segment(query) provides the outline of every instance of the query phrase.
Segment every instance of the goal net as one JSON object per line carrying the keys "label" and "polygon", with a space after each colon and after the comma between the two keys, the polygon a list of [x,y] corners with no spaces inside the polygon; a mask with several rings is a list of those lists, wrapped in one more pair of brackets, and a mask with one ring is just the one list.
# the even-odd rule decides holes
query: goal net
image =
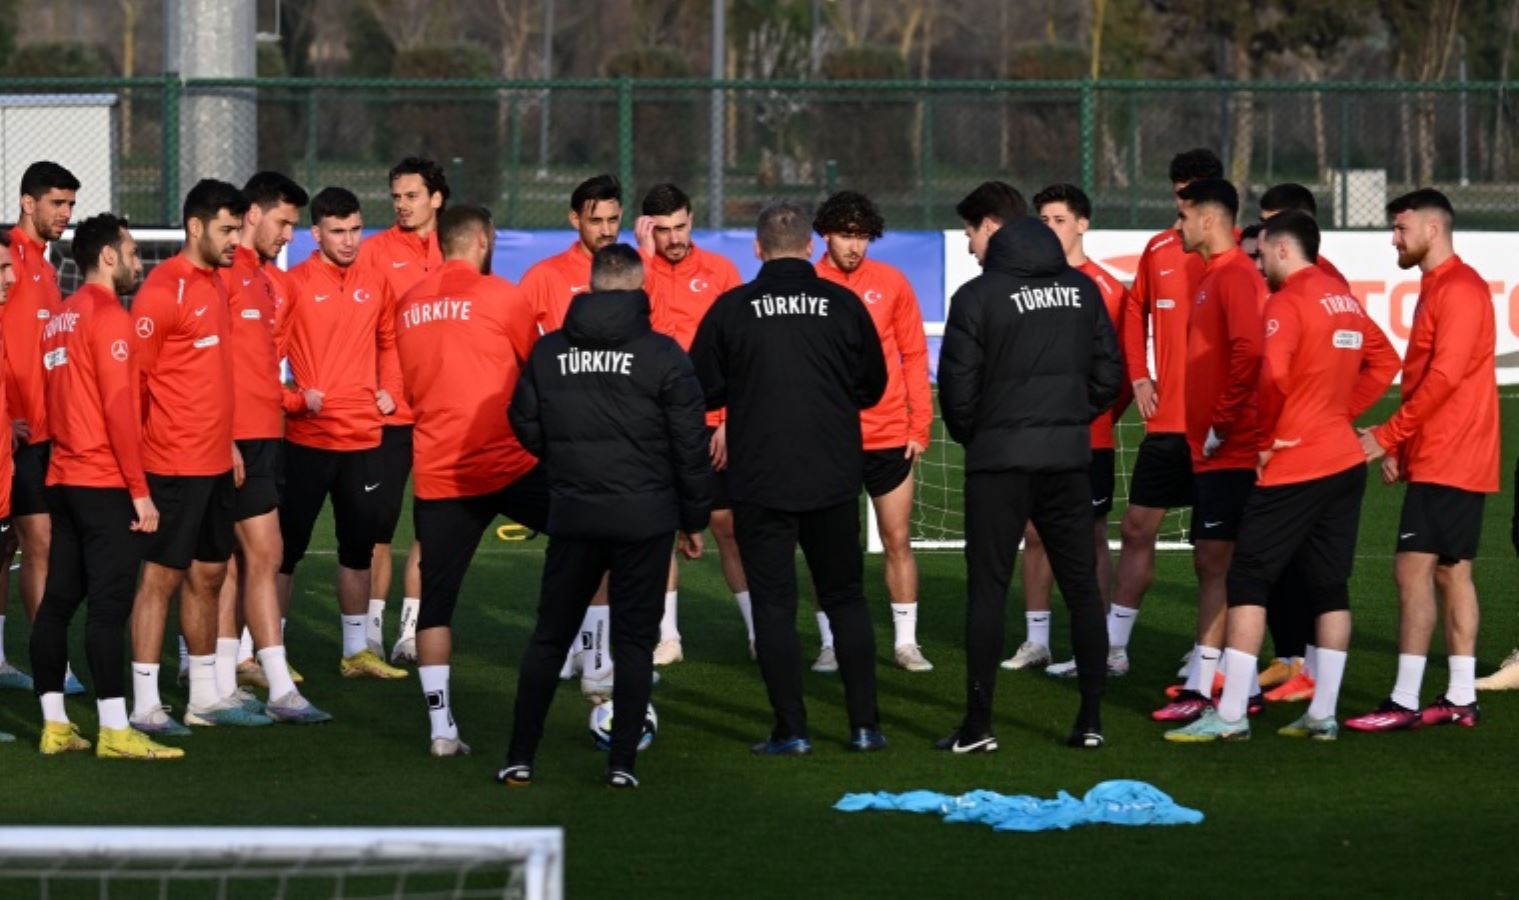
{"label": "goal net", "polygon": [[563,832],[559,829],[474,828],[180,828],[0,827],[0,895],[9,898],[132,900],[139,898],[269,898],[351,900],[387,898],[442,900],[449,898],[520,898],[524,900],[560,900],[563,895]]}
{"label": "goal net", "polygon": [[[963,494],[965,473],[962,448],[951,440],[937,412],[937,391],[935,387],[934,398],[936,408],[930,448],[921,456],[915,472],[914,506],[911,523],[911,541],[914,548],[921,550],[959,550],[964,548],[964,527]],[[1115,474],[1114,507],[1109,516],[1110,543],[1116,550],[1120,535],[1120,524],[1129,493],[1129,482],[1139,445],[1145,434],[1142,422],[1132,407],[1115,429]],[[1191,549],[1187,539],[1190,520],[1188,510],[1172,510],[1166,514],[1159,537],[1158,548],[1165,550]],[[876,525],[873,505],[866,503],[868,550],[879,553],[883,551]],[[937,355],[943,324],[931,323],[926,325],[930,340],[930,353]]]}
{"label": "goal net", "polygon": [[[184,233],[178,229],[142,229],[132,228],[131,233],[138,245],[139,253],[144,265],[143,278],[159,263],[167,260],[179,253],[184,243]],[[78,290],[82,283],[82,276],[72,258],[72,228],[49,245],[49,257],[58,273],[59,285],[62,296],[66,297]]]}

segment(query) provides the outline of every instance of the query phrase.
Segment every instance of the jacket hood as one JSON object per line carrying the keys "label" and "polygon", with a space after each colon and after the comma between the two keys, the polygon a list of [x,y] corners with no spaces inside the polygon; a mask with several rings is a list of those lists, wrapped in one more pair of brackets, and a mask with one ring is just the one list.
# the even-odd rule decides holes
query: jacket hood
{"label": "jacket hood", "polygon": [[1058,275],[1069,267],[1059,240],[1050,228],[1035,218],[1021,217],[1000,228],[988,241],[984,268],[1023,278],[1046,277]]}
{"label": "jacket hood", "polygon": [[650,330],[650,304],[646,294],[643,290],[598,292],[578,295],[572,300],[564,322],[564,332],[573,345],[588,347],[613,347],[625,344]]}

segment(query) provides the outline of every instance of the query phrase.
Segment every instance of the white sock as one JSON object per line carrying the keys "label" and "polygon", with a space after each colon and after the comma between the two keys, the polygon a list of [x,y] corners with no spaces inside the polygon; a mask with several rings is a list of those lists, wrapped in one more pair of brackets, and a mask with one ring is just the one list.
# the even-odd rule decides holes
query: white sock
{"label": "white sock", "polygon": [[1046,648],[1050,646],[1051,613],[1047,611],[1025,612],[1027,634],[1026,641]]}
{"label": "white sock", "polygon": [[894,640],[894,646],[916,645],[917,603],[891,603],[891,609],[895,635]]}
{"label": "white sock", "polygon": [[604,679],[613,669],[610,653],[609,627],[610,611],[608,606],[593,606],[588,609],[588,619],[591,625],[589,655],[584,658],[586,663],[581,666],[584,675],[596,680]]}
{"label": "white sock", "polygon": [[420,599],[416,597],[404,597],[402,606],[398,641],[402,641],[415,638],[420,605]]}
{"label": "white sock", "polygon": [[746,590],[734,594],[735,601],[745,624],[749,642],[753,643],[755,636],[750,592]]}
{"label": "white sock", "polygon": [[344,657],[350,657],[367,649],[367,617],[362,615],[356,616],[341,615],[342,653]]}
{"label": "white sock", "polygon": [[1308,643],[1305,648],[1305,653],[1303,659],[1303,673],[1311,678],[1316,677],[1316,664],[1317,646]]}
{"label": "white sock", "polygon": [[1114,651],[1126,648],[1129,642],[1139,614],[1139,610],[1127,608],[1114,603],[1111,607],[1107,617],[1107,625],[1110,649]]}
{"label": "white sock", "polygon": [[4,663],[6,661],[3,636],[4,632],[4,627],[6,616],[0,613],[0,663]]}
{"label": "white sock", "polygon": [[1249,697],[1255,697],[1262,694],[1262,689],[1259,680],[1259,671],[1252,671],[1250,679]]}
{"label": "white sock", "polygon": [[366,646],[383,647],[383,627],[386,599],[371,599],[369,603],[365,626],[365,636]]}
{"label": "white sock", "polygon": [[216,705],[221,698],[218,691],[216,676],[216,655],[197,656],[193,655],[188,658],[189,662],[189,691],[188,708],[205,709]]}
{"label": "white sock", "polygon": [[132,674],[134,701],[134,715],[140,718],[160,709],[161,703],[158,687],[158,680],[160,665],[156,663],[148,664],[133,661],[132,666]]}
{"label": "white sock", "polygon": [[218,695],[224,698],[232,696],[237,690],[236,670],[238,657],[239,641],[235,638],[217,638],[215,655],[215,673]]}
{"label": "white sock", "polygon": [[1470,705],[1476,701],[1475,684],[1475,656],[1450,656],[1448,660],[1449,668],[1449,679],[1445,697],[1450,703],[1460,706]]}
{"label": "white sock", "polygon": [[1192,659],[1190,673],[1185,688],[1211,698],[1216,673],[1223,654],[1220,649],[1195,644]]}
{"label": "white sock", "polygon": [[660,624],[660,641],[679,641],[681,637],[678,629],[677,618],[677,605],[678,591],[667,591],[664,596],[664,612]]}
{"label": "white sock", "polygon": [[187,670],[189,665],[189,654],[187,642],[183,635],[180,635],[178,639],[178,659],[179,669],[183,671]]}
{"label": "white sock", "polygon": [[277,700],[297,690],[289,671],[285,648],[282,644],[274,647],[265,648],[258,651],[257,657],[269,684],[269,700]]}
{"label": "white sock", "polygon": [[1335,717],[1338,696],[1343,678],[1347,657],[1347,651],[1332,650],[1325,648],[1317,648],[1315,655],[1315,692],[1308,711],[1310,717],[1322,719]]}
{"label": "white sock", "polygon": [[[1397,676],[1391,699],[1405,708],[1416,710],[1420,709],[1419,696],[1426,663],[1426,656],[1399,653],[1398,657]],[[1321,661],[1324,651],[1320,650]]]}
{"label": "white sock", "polygon": [[124,697],[97,700],[97,707],[100,725],[101,729],[121,730],[129,727],[129,724]]}
{"label": "white sock", "polygon": [[459,734],[457,725],[452,715],[449,692],[450,665],[418,666],[418,672],[428,709],[432,738],[458,739]]}
{"label": "white sock", "polygon": [[816,614],[816,618],[820,635],[820,639],[821,649],[826,650],[834,647],[834,640],[827,614],[819,610]]}
{"label": "white sock", "polygon": [[239,640],[239,645],[237,658],[239,663],[254,658],[255,654],[254,644],[250,629],[245,626],[242,630]]}
{"label": "white sock", "polygon": [[1258,661],[1256,656],[1230,648],[1223,652],[1223,662],[1225,673],[1225,685],[1217,709],[1219,717],[1227,722],[1239,722],[1247,717],[1247,707],[1251,682],[1255,674]]}
{"label": "white sock", "polygon": [[66,713],[64,702],[64,695],[60,692],[51,692],[40,695],[40,702],[44,721],[51,723],[66,723],[70,721]]}

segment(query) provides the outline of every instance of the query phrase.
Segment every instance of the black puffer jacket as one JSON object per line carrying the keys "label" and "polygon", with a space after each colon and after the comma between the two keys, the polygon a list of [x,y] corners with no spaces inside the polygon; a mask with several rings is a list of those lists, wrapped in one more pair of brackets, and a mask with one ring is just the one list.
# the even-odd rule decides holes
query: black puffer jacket
{"label": "black puffer jacket", "polygon": [[1086,469],[1090,460],[1089,425],[1117,396],[1124,376],[1115,333],[1097,286],[1086,276],[1068,266],[1056,235],[1040,221],[1024,218],[1006,224],[989,241],[983,273],[960,288],[952,297],[938,371],[940,411],[951,438],[966,447],[966,472],[1027,471],[1060,471]]}
{"label": "black puffer jacket", "polygon": [[562,328],[539,339],[517,384],[509,412],[512,429],[524,447],[542,459],[552,485],[547,532],[554,537],[588,540],[632,541],[705,528],[715,493],[707,447],[702,390],[689,359],[675,341],[651,330],[648,298],[641,290],[584,294],[573,299]]}

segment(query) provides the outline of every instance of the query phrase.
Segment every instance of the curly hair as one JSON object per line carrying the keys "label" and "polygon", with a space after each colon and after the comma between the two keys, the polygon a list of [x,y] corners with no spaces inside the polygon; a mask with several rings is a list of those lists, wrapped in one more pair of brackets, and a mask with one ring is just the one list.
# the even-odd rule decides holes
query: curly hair
{"label": "curly hair", "polygon": [[863,194],[853,191],[839,191],[828,198],[817,208],[812,228],[820,236],[831,234],[858,234],[867,236],[872,240],[882,238],[884,231],[884,220],[874,203]]}

